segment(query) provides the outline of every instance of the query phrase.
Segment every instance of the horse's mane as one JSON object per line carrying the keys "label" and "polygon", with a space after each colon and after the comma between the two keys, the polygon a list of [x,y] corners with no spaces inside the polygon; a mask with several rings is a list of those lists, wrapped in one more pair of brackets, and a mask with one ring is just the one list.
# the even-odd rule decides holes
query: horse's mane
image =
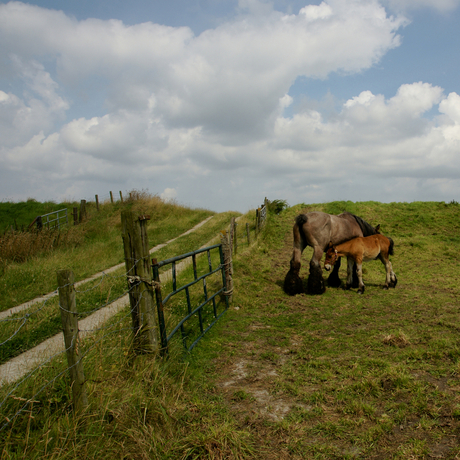
{"label": "horse's mane", "polygon": [[360,217],[350,213],[355,219],[359,225],[363,233],[364,237],[376,234],[377,233],[374,227],[373,227],[367,222]]}

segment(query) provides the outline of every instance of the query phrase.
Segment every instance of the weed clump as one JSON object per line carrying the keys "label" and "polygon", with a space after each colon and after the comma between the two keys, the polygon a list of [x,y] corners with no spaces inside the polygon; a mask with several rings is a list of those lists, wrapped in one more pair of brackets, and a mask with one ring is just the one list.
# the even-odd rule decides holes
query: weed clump
{"label": "weed clump", "polygon": [[404,348],[410,345],[410,340],[406,337],[404,333],[400,333],[395,335],[394,334],[390,334],[384,337],[383,342],[386,346],[387,345],[399,348]]}

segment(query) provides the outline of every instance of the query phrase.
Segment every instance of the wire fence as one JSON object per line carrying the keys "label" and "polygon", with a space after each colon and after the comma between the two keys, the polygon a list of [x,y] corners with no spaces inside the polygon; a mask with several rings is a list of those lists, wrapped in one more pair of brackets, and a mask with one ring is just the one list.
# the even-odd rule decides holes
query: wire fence
{"label": "wire fence", "polygon": [[[136,303],[127,308],[128,304],[128,298],[136,286],[131,283],[127,282],[123,291],[112,298],[107,297],[106,301],[76,315],[80,322],[77,331],[80,335],[78,339],[74,339],[67,347],[63,345],[61,332],[47,340],[54,339],[53,346],[48,351],[47,358],[42,355],[36,360],[30,360],[23,356],[18,356],[19,364],[7,359],[1,360],[6,362],[0,365],[0,428],[0,433],[12,425],[21,414],[27,414],[28,408],[35,404],[42,393],[83,361],[97,345],[121,332],[129,331],[133,334],[126,334],[130,341],[137,333],[133,325],[127,326],[127,322],[133,319],[141,301],[143,301],[145,292],[142,291]],[[3,333],[0,337],[0,357],[5,348],[22,334],[30,335],[29,325],[46,310],[52,307],[59,290],[55,290],[49,297],[44,300],[34,309],[25,313],[18,313],[0,320],[0,329]],[[102,272],[100,278],[92,281],[92,285],[79,290],[75,289],[81,283],[72,283],[61,287],[70,287],[80,296],[99,290],[101,285],[108,280],[116,282],[132,278],[134,274],[131,269],[119,275],[113,275]],[[27,383],[46,370],[46,376],[40,378],[45,380],[35,390],[35,384],[31,396],[24,397],[22,390]],[[63,363],[55,364],[75,347],[79,348],[79,358],[71,367]],[[95,316],[111,307],[119,301],[116,312],[124,311],[108,322],[106,317],[96,320]],[[266,204],[257,210],[256,221],[256,234],[266,222]],[[62,306],[60,300],[54,314],[61,312],[73,314],[75,313]],[[54,376],[48,377],[50,367],[58,369]],[[233,220],[231,231],[236,231],[236,226]],[[15,365],[18,369],[17,374],[11,372]],[[16,403],[12,411],[11,400]],[[137,259],[135,265],[143,259]],[[201,333],[204,331],[200,322]],[[190,302],[187,307],[190,313]],[[196,268],[194,268],[195,277],[196,279]]]}
{"label": "wire fence", "polygon": [[[8,389],[0,402],[0,412],[3,416],[1,421],[0,432],[7,428],[17,416],[26,411],[28,406],[34,402],[43,391],[72,368],[67,365],[53,377],[47,381],[29,398],[15,397],[15,393],[23,386],[26,381],[34,377],[41,370],[48,366],[58,358],[68,353],[76,345],[73,341],[67,349],[62,344],[61,332],[58,336],[61,340],[54,340],[54,346],[48,347],[48,357],[41,353],[39,365],[29,362],[26,357],[22,362],[19,379],[12,383],[7,378],[15,375],[6,375],[11,373],[11,365],[7,363],[0,366],[0,379],[2,376],[2,387]],[[84,351],[75,365],[79,364],[97,344],[114,334],[120,331],[119,325],[126,323],[126,319],[131,317],[134,306],[116,320],[107,322],[102,325],[97,322],[91,321],[91,316],[85,315],[88,326],[79,329],[80,337],[91,336],[95,334],[100,334],[97,340]],[[17,318],[11,318],[3,319],[0,323],[8,323],[12,321],[21,322],[16,330],[4,341],[0,345],[3,346],[15,337],[32,317],[42,311],[49,300],[48,298],[43,304],[32,312]],[[7,415],[6,405],[11,398],[19,400],[24,399],[24,403],[15,413]],[[128,288],[123,294],[94,309],[89,313],[94,314],[103,310],[119,299],[125,297],[130,293]],[[97,285],[83,291],[76,291],[82,293],[97,289]],[[59,311],[69,313],[59,302]],[[130,275],[129,272],[116,277],[110,276],[112,278],[126,277]],[[122,327],[123,331],[132,331],[132,327]],[[90,327],[91,322],[96,326]]]}

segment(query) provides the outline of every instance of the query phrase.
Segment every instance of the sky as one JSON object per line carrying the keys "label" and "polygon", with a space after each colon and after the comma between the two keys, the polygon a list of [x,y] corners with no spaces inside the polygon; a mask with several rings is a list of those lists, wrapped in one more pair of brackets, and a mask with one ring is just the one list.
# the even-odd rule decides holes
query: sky
{"label": "sky", "polygon": [[220,212],[230,210],[245,212],[262,204],[264,198],[286,200],[290,205],[341,200],[395,202],[460,200],[460,0],[129,0],[39,0],[27,2],[0,2],[0,201],[22,201],[30,198],[46,201],[107,199],[109,192],[145,191],[187,206]]}

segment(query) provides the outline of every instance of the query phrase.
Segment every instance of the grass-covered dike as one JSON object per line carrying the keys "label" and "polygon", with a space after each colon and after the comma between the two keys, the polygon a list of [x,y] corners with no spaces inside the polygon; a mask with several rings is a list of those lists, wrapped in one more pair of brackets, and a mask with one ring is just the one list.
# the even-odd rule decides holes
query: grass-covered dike
{"label": "grass-covered dike", "polygon": [[[268,224],[256,243],[241,250],[234,261],[234,293],[231,308],[188,357],[180,353],[165,360],[147,355],[130,360],[129,317],[120,313],[115,332],[98,343],[98,336],[85,340],[84,347],[94,346],[84,360],[90,407],[77,418],[72,414],[70,393],[65,374],[35,397],[24,413],[1,433],[2,459],[17,458],[274,459],[410,459],[439,458],[454,459],[460,457],[460,385],[459,252],[460,206],[456,203],[418,203],[337,202],[313,205],[301,204],[269,216]],[[382,232],[396,241],[392,263],[399,280],[396,289],[383,291],[384,269],[379,261],[364,264],[365,294],[357,295],[356,290],[328,289],[323,296],[287,296],[281,288],[292,251],[292,224],[299,211],[319,210],[335,214],[347,210],[375,225],[380,223]],[[7,415],[15,411],[65,365],[58,359],[8,397]],[[311,251],[308,247],[303,256],[301,275],[306,278]],[[76,257],[76,267],[86,265]],[[345,263],[340,276],[345,279]],[[9,389],[1,388],[1,398]]]}

